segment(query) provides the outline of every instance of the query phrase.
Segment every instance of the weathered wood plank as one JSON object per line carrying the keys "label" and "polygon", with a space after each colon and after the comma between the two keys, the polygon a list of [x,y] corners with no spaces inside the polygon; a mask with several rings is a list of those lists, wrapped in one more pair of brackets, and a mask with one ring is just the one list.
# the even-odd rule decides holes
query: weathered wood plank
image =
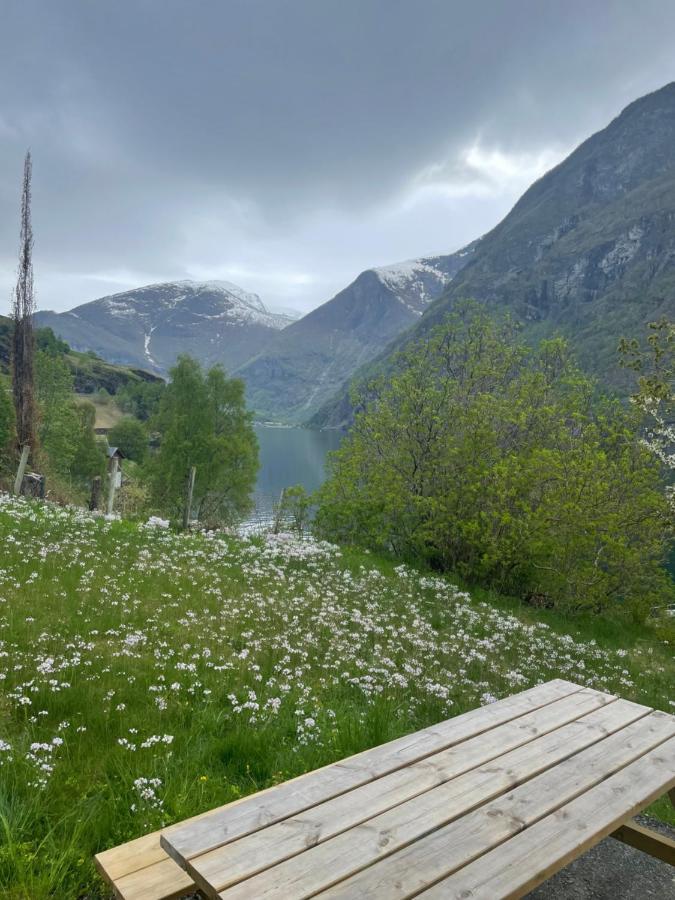
{"label": "weathered wood plank", "polygon": [[[369,866],[381,876],[392,862],[390,855],[410,845],[416,846],[424,836],[456,819],[460,838],[469,812],[499,797],[519,784],[528,790],[532,779],[544,771],[556,783],[558,770],[571,756],[573,764],[570,774],[581,764],[592,763],[598,755],[604,756],[632,738],[636,725],[645,732],[650,714],[647,708],[625,701],[619,700],[464,774],[259,874],[217,894],[228,900],[241,900],[252,897],[263,900],[309,897],[339,882]],[[199,885],[199,859],[188,862],[188,869]],[[362,884],[350,884],[343,896],[360,896]],[[376,896],[389,898],[388,888],[384,887]],[[606,736],[614,731],[616,739]],[[595,748],[602,745],[600,754]]]}
{"label": "weathered wood plank", "polygon": [[[157,831],[101,852],[95,856],[96,865],[104,878],[114,885],[120,880],[137,872],[145,872],[144,876],[125,882],[128,892],[145,878],[148,884],[155,884],[154,893],[146,893],[145,900],[160,900],[164,897],[171,897],[174,889],[182,891],[185,884],[189,890],[193,883],[177,863],[167,864],[169,857],[160,843],[161,831]],[[479,734],[481,725],[486,729],[580,691],[580,686],[559,678],[484,708],[487,712],[476,710],[450,721],[468,724]],[[437,734],[437,725],[423,731],[391,742],[383,747],[359,754],[352,759],[362,759],[368,766],[369,755],[383,750],[398,761],[398,754],[402,759],[401,765],[405,765],[406,758],[413,755],[415,748],[428,742],[437,748],[444,742],[443,734]],[[278,785],[257,793],[252,797],[246,797],[214,810],[210,810],[180,823],[180,827],[190,827],[200,820],[223,812],[236,818],[240,805],[249,810],[256,808],[270,794],[278,790]],[[341,767],[343,763],[335,763],[285,782],[284,790],[292,794],[304,778],[311,781],[322,773]],[[129,893],[124,900],[132,900]]]}
{"label": "weathered wood plank", "polygon": [[[580,795],[675,735],[675,719],[663,713],[654,712],[644,718],[557,765],[552,769],[516,788],[495,802],[489,803],[462,817],[460,821],[441,827],[385,860],[377,862],[325,892],[326,898],[386,898],[391,900],[413,896],[470,862]],[[424,795],[424,800],[442,794],[444,786]],[[428,809],[428,819],[439,821],[438,810]],[[396,808],[403,814],[406,807],[418,801]]]}
{"label": "weathered wood plank", "polygon": [[114,885],[117,896],[122,900],[151,900],[151,898],[161,898],[161,900],[176,900],[190,894],[194,893],[197,889],[189,875],[172,860],[166,856],[163,860],[150,866],[131,873],[118,879]]}
{"label": "weathered wood plank", "polygon": [[156,831],[96,855],[95,863],[101,875],[112,885],[116,896],[122,900],[170,900],[196,890],[193,880],[174,860],[170,859],[160,845],[159,840],[160,831]]}
{"label": "weathered wood plank", "polygon": [[[377,779],[275,824],[192,859],[192,871],[199,874],[199,883],[221,890],[256,873],[303,851],[464,773],[615,701],[613,696],[586,689],[547,705],[462,743]],[[648,708],[638,708],[646,713]]]}
{"label": "weathered wood plank", "polygon": [[160,840],[162,847],[179,862],[211,850],[379,777],[518,717],[567,695],[581,690],[580,686],[560,680],[555,680],[425,729],[355,755],[344,761],[332,764],[244,799],[235,806],[231,803],[202,817],[163,830]]}
{"label": "weathered wood plank", "polygon": [[426,900],[512,900],[523,896],[612,832],[625,818],[633,816],[664,793],[670,785],[675,785],[675,740],[671,739],[571,802],[562,806],[545,818],[419,895]]}
{"label": "weathered wood plank", "polygon": [[627,844],[670,865],[675,867],[675,841],[666,836],[646,827],[642,826],[636,822],[629,821],[622,825],[610,835],[615,839]]}
{"label": "weathered wood plank", "polygon": [[138,869],[142,869],[167,859],[167,855],[160,845],[159,841],[160,831],[156,831],[101,852],[94,857],[95,862],[102,875],[110,881],[114,881]]}

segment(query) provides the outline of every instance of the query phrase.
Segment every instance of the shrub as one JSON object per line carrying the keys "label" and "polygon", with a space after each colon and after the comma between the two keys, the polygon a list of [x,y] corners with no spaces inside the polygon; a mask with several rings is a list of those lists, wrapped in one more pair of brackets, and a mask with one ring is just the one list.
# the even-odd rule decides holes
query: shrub
{"label": "shrub", "polygon": [[128,459],[142,463],[146,457],[148,445],[148,435],[146,429],[141,422],[130,416],[125,416],[116,423],[109,431],[108,437],[109,445],[118,447]]}
{"label": "shrub", "polygon": [[468,307],[400,355],[390,380],[380,378],[368,386],[369,398],[341,448],[333,455],[329,478],[319,493],[318,530],[325,536],[389,551],[459,572],[464,577],[537,602],[572,610],[600,610],[617,603],[641,618],[652,605],[663,602],[673,588],[662,567],[672,523],[662,490],[659,465],[641,441],[637,412],[595,395],[594,386],[574,365],[563,340],[544,341],[536,352],[522,345],[509,321],[496,322],[474,307]]}

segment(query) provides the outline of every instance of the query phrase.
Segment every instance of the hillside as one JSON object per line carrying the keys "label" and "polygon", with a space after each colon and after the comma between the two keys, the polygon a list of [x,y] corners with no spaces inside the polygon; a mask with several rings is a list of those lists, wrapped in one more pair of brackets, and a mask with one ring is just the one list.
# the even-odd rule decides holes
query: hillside
{"label": "hillside", "polygon": [[430,303],[437,298],[472,256],[474,244],[454,254],[414,260],[402,264],[366,270],[333,298],[275,336],[266,349],[238,370],[237,374],[245,380],[249,405],[259,414],[270,419],[297,422],[305,421],[362,365],[375,357],[389,342],[416,322]]}
{"label": "hillside", "polygon": [[[583,366],[598,375],[605,384],[623,389],[622,374],[616,363],[616,348],[621,335],[642,335],[645,323],[664,315],[675,316],[675,82],[630,104],[612,123],[579,146],[568,158],[531,186],[503,221],[480,241],[470,260],[409,334],[412,340],[443,319],[457,301],[469,296],[500,310],[506,310],[523,323],[525,336],[534,340],[558,331],[568,337]],[[344,392],[333,398],[314,418],[316,425],[339,425],[349,417],[349,405]]]}
{"label": "hillside", "polygon": [[[72,371],[75,389],[77,393],[88,394],[103,389],[114,395],[124,386],[135,382],[157,382],[163,380],[155,374],[141,368],[115,365],[90,354],[69,350],[63,355]],[[0,372],[7,373],[9,369],[10,353],[11,319],[0,315]],[[40,328],[37,332],[39,338]]]}
{"label": "hillside", "polygon": [[63,313],[40,311],[36,317],[38,324],[50,327],[76,350],[91,350],[111,362],[147,368],[165,374],[181,353],[188,353],[207,365],[219,363],[232,370],[261,350],[278,331],[293,321],[291,316],[269,312],[258,296],[228,282],[203,282],[182,281],[155,284],[98,299]]}

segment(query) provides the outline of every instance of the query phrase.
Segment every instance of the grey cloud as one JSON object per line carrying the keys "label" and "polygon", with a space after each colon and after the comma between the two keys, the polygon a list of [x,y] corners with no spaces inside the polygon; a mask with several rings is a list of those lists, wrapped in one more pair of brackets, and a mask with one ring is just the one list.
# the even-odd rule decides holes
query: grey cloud
{"label": "grey cloud", "polygon": [[[145,279],[225,275],[274,302],[308,308],[326,299],[363,268],[421,254],[450,251],[493,226],[532,179],[541,160],[553,160],[616,115],[625,104],[675,77],[672,55],[675,7],[669,0],[587,2],[404,0],[120,0],[112,5],[81,0],[5,0],[0,47],[0,289],[8,291],[13,277],[21,158],[27,144],[33,149],[36,274],[41,306],[63,308]],[[483,153],[478,168],[465,155],[473,145]]]}

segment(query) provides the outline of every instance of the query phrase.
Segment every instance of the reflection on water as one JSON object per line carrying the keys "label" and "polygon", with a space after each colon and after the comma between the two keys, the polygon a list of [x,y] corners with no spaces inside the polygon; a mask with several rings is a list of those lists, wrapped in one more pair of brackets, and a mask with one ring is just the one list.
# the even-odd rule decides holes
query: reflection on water
{"label": "reflection on water", "polygon": [[257,425],[255,429],[260,449],[260,467],[255,493],[255,509],[246,524],[263,524],[271,520],[274,505],[278,500],[282,489],[301,483],[309,493],[313,491],[324,481],[326,459],[328,451],[338,448],[342,435],[339,431],[321,431],[299,428],[286,428]]}

